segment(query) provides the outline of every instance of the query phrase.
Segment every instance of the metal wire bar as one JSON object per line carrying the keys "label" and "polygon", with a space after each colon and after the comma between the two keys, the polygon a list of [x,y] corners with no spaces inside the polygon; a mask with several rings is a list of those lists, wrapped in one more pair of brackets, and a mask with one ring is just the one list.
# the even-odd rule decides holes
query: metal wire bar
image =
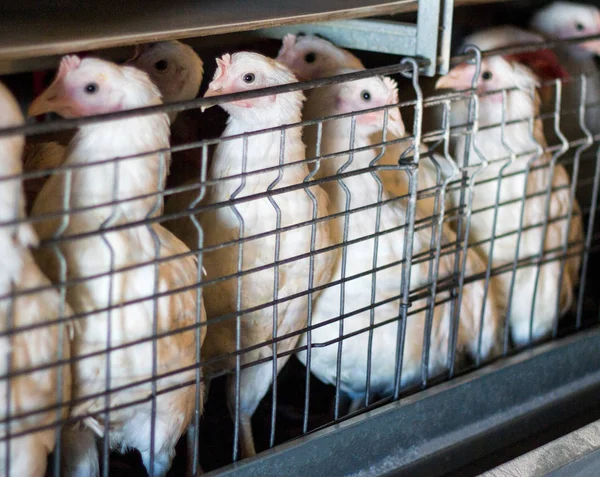
{"label": "metal wire bar", "polygon": [[[188,432],[188,463],[189,477],[194,477],[198,475],[199,471],[199,445],[200,423],[201,412],[204,404],[202,397],[206,400],[206,394],[203,397],[201,394],[203,384],[202,379],[202,372],[201,347],[202,341],[201,337],[202,333],[201,323],[203,302],[202,301],[202,288],[203,254],[202,249],[204,242],[204,231],[196,215],[192,214],[189,216],[197,233],[197,247],[198,253],[195,254],[197,262],[197,270],[196,279],[197,283],[196,294],[196,318],[195,323],[196,331],[195,335],[196,345],[196,364],[195,381],[196,391],[194,401],[194,414]],[[202,150],[200,174],[199,173],[200,183],[206,180],[208,165],[208,153],[207,146],[203,146]],[[190,203],[190,207],[195,206],[203,200],[206,195],[206,187],[200,187],[196,198]],[[205,394],[208,390],[204,390]]]}
{"label": "metal wire bar", "polygon": [[[308,421],[310,401],[310,380],[312,342],[312,312],[313,302],[314,276],[314,258],[316,235],[316,220],[318,216],[318,204],[314,193],[307,186],[306,191],[312,203],[312,222],[311,231],[309,267],[310,271],[308,281],[308,289],[307,326],[306,339],[307,343],[306,352],[305,394],[302,426],[304,434],[308,432]],[[316,152],[317,158],[320,154],[323,127],[320,121],[317,126],[316,141]],[[303,181],[308,184],[318,172],[320,168],[320,161],[317,161],[313,169]]]}
{"label": "metal wire bar", "polygon": [[[241,359],[241,355],[236,354],[235,361],[235,399],[234,422],[234,433],[232,457],[234,462],[238,460],[238,455],[240,416]],[[245,223],[242,215],[236,206],[232,204],[231,209],[237,219],[239,228],[239,239],[243,238],[245,233]],[[242,276],[240,273],[237,279],[236,310],[239,314],[242,310]],[[235,349],[237,353],[241,348],[241,314],[236,315],[236,328]],[[246,172],[248,159],[248,138],[242,138],[242,172]],[[237,271],[241,273],[243,264],[243,242],[239,241],[238,252]],[[230,199],[233,199],[242,192],[246,185],[246,178],[242,176],[239,187],[232,192]]]}
{"label": "metal wire bar", "polygon": [[577,309],[577,320],[576,327],[578,330],[581,326],[581,317],[583,313],[584,294],[586,289],[586,285],[591,247],[591,242],[594,231],[596,212],[600,186],[600,146],[599,146],[596,153],[596,165],[595,169],[592,195],[590,216],[586,234],[580,278],[580,284]]}
{"label": "metal wire bar", "polygon": [[[407,176],[409,189],[409,197],[406,216],[406,224],[403,247],[403,261],[401,275],[401,297],[399,307],[399,315],[402,326],[398,326],[397,349],[395,364],[396,368],[394,383],[394,397],[398,400],[402,378],[402,367],[406,336],[408,309],[410,305],[409,295],[410,289],[411,265],[413,248],[412,237],[414,237],[416,198],[418,186],[418,179],[415,168],[405,170]],[[419,161],[422,111],[422,93],[418,79],[418,64],[414,59],[404,58],[401,63],[412,65],[411,76],[413,90],[417,97],[417,103],[415,107],[414,122],[415,147],[414,148],[413,165],[418,166]]]}
{"label": "metal wire bar", "polygon": [[[447,134],[444,140],[444,156],[454,167],[453,174],[445,178],[442,183],[440,192],[438,197],[442,199],[435,206],[440,208],[438,216],[437,231],[436,235],[432,234],[432,239],[435,243],[431,247],[435,246],[434,258],[431,262],[431,268],[436,273],[430,278],[431,284],[431,297],[428,308],[424,330],[422,358],[421,380],[421,384],[424,389],[427,385],[429,377],[429,359],[431,343],[431,336],[433,324],[434,311],[436,303],[437,283],[439,271],[442,244],[443,226],[445,211],[445,195],[450,179],[459,173],[458,169],[450,156],[449,150],[450,146],[450,102],[444,103],[443,118],[443,127]],[[440,176],[439,165],[438,167],[438,181]]]}
{"label": "metal wire bar", "polygon": [[[349,226],[349,215],[351,203],[351,194],[350,190],[339,175],[352,164],[354,157],[353,146],[354,148],[356,125],[356,119],[353,115],[351,119],[349,145],[350,153],[346,162],[340,166],[336,172],[338,179],[338,183],[344,194],[345,203],[343,212],[344,221],[343,223],[342,244],[346,245],[342,247],[340,295],[340,316],[344,316],[346,295],[345,290],[347,267],[347,261]],[[335,420],[339,417],[341,400],[341,375],[342,355],[343,349],[342,342],[339,342],[337,348],[336,367],[334,416]],[[339,336],[344,336],[344,319],[339,319]]]}
{"label": "metal wire bar", "polygon": [[[571,175],[571,185],[570,190],[566,226],[566,230],[569,231],[572,223],[574,205],[576,202],[575,194],[578,181],[580,161],[582,153],[591,147],[592,143],[592,136],[590,131],[585,123],[585,115],[586,111],[585,104],[585,100],[587,92],[587,81],[584,75],[580,75],[580,79],[581,83],[579,109],[579,114],[578,116],[579,124],[586,137],[587,141],[576,149],[573,161],[573,171]],[[558,325],[560,313],[560,293],[558,293],[555,312],[555,318],[552,331],[552,335],[555,339],[558,335]],[[560,270],[558,280],[558,289],[562,291],[566,264],[567,260],[561,260]],[[565,256],[568,248],[568,231],[565,237],[565,242],[561,256]],[[563,145],[568,149],[569,145],[565,136],[561,134],[560,138]],[[581,315],[576,317],[577,322],[576,326],[580,324],[581,320]]]}
{"label": "metal wire bar", "polygon": [[[11,382],[7,380],[6,383],[6,398],[5,415],[8,416],[5,423],[5,435],[6,439],[5,444],[5,450],[6,454],[5,461],[5,471],[6,477],[10,477],[11,447],[12,435],[11,420],[12,412],[11,414],[12,397]],[[6,327],[9,331],[13,326],[15,320],[14,299],[13,297],[9,302],[7,309]],[[7,371],[10,372],[12,367],[12,354],[10,351],[14,344],[14,339],[9,339],[8,347],[5,358]],[[9,287],[14,290],[14,285],[12,282]]]}
{"label": "metal wire bar", "polygon": [[[562,94],[562,83],[557,78],[556,83],[555,106],[554,129],[563,146],[559,151],[552,155],[549,168],[550,172],[548,179],[548,184],[546,189],[544,222],[542,228],[541,240],[539,256],[541,258],[544,254],[547,230],[548,230],[548,222],[550,214],[552,184],[554,176],[554,172],[558,158],[566,152],[567,148],[565,144],[566,140],[560,129],[560,116],[559,112]],[[533,341],[533,327],[535,308],[537,293],[541,271],[541,266],[538,266],[536,273],[531,309],[529,328],[529,341]]]}
{"label": "metal wire bar", "polygon": [[[278,305],[273,305],[273,328],[272,335],[274,341],[272,349],[273,354],[272,371],[272,400],[271,419],[270,442],[270,447],[273,447],[275,443],[275,431],[277,404],[277,376],[278,372],[277,349],[277,341],[275,341],[278,334]],[[273,289],[273,303],[277,301],[279,294],[279,269],[281,234],[280,235],[281,225],[281,209],[273,198],[269,196],[269,202],[274,209],[276,214],[276,229],[274,255],[274,265],[273,270],[274,274]],[[285,130],[282,130],[280,135],[279,154],[279,164],[283,165],[285,156]],[[272,191],[282,179],[284,170],[280,169],[278,175],[271,184],[267,187],[267,191]]]}
{"label": "metal wire bar", "polygon": [[[366,377],[365,390],[366,388],[365,399],[365,404],[369,406],[371,395],[371,375],[372,359],[373,337],[373,329],[368,331],[369,335],[367,348]],[[379,253],[379,234],[381,223],[381,207],[376,208],[375,229],[375,236],[373,246],[372,269],[376,270]],[[384,188],[383,183],[379,175],[375,172],[371,172],[371,176],[377,185],[377,202],[381,203],[383,199]],[[377,274],[373,272],[371,280],[371,304],[375,303],[377,288]],[[387,108],[384,112],[382,132],[382,142],[386,141],[389,116]],[[383,146],[381,150],[369,164],[371,167],[384,156],[387,146]],[[371,328],[375,326],[375,308],[371,308],[369,317]]]}
{"label": "metal wire bar", "polygon": [[[448,357],[449,367],[448,374],[451,379],[454,374],[456,355],[456,344],[458,331],[460,310],[462,303],[462,293],[466,268],[466,258],[468,246],[468,242],[471,220],[470,216],[473,205],[473,199],[475,180],[478,172],[484,169],[487,165],[486,159],[475,149],[474,139],[477,133],[478,124],[479,106],[478,97],[472,94],[469,99],[468,112],[468,121],[473,123],[472,130],[472,134],[466,136],[464,156],[462,166],[467,168],[469,164],[469,157],[472,143],[475,151],[481,161],[480,166],[472,175],[468,183],[468,204],[465,203],[465,188],[461,189],[459,202],[461,209],[467,207],[465,231],[462,230],[462,216],[459,216],[459,220],[457,226],[457,236],[460,240],[464,232],[464,238],[462,254],[457,251],[455,258],[455,273],[459,273],[459,287],[456,301],[453,305],[452,314],[452,320],[449,346],[448,347]],[[471,85],[474,90],[481,70],[481,52],[476,48],[467,46],[466,51],[472,51],[475,56],[475,69]],[[467,180],[466,172],[463,167],[463,181]]]}

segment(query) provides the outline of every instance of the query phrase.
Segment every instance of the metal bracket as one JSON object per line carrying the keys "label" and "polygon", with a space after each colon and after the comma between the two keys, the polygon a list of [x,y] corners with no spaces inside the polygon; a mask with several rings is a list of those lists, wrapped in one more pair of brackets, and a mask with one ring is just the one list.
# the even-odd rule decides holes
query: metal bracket
{"label": "metal bracket", "polygon": [[[291,25],[258,30],[257,34],[263,37],[279,39],[289,33],[320,34],[340,47],[403,56],[427,58],[430,62],[422,71],[426,76],[433,76],[437,73],[444,74],[449,70],[450,39],[452,22],[453,0],[419,0],[418,19],[416,24],[379,20],[342,20],[320,23]],[[441,56],[438,60],[438,50]]]}

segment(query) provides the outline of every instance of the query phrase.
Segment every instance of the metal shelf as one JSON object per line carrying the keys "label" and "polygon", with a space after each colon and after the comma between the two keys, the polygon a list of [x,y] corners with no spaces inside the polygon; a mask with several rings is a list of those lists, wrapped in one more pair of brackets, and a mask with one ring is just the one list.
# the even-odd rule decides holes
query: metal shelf
{"label": "metal shelf", "polygon": [[[54,1],[44,0],[39,1],[25,0],[3,9],[3,26],[0,32],[0,70],[9,71],[10,61],[91,50],[95,50],[161,40],[213,35],[291,24],[386,15],[418,10],[418,0],[268,0],[254,1],[232,0],[179,0],[168,2],[157,0],[123,2],[112,0],[101,2],[84,3],[71,0]],[[457,0],[455,6],[480,3],[491,3],[495,0]]]}
{"label": "metal shelf", "polygon": [[56,7],[47,2],[33,4],[29,1],[3,14],[3,27],[0,33],[0,60],[7,60],[69,53],[79,51],[92,50],[160,40],[203,36],[248,30],[284,24],[381,15],[417,9],[416,0],[330,0],[326,2],[315,0],[290,1],[286,0],[243,1],[237,0],[180,0],[169,2],[158,0],[122,2],[110,0],[106,2],[98,2],[74,5],[67,1]]}

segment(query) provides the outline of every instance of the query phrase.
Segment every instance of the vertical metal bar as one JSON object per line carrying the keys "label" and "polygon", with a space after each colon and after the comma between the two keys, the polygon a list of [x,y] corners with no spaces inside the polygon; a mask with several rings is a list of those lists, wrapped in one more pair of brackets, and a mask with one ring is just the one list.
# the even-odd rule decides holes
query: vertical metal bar
{"label": "vertical metal bar", "polygon": [[[345,194],[345,208],[342,247],[341,279],[340,288],[340,308],[339,331],[339,338],[336,363],[336,382],[334,419],[339,419],[341,388],[341,369],[344,334],[344,322],[342,318],[345,312],[345,294],[347,259],[347,249],[349,229],[351,200],[352,196],[351,192],[342,179],[340,177],[337,181]],[[353,163],[356,122],[356,118],[353,114],[351,118],[351,123],[348,160],[335,173],[340,174]]]}
{"label": "vertical metal bar", "polygon": [[600,146],[599,146],[596,153],[596,163],[593,186],[590,213],[589,217],[585,243],[583,261],[581,271],[581,280],[579,290],[577,313],[577,328],[581,328],[581,318],[583,311],[583,306],[584,302],[590,251],[594,232],[594,230],[600,185]]}
{"label": "vertical metal bar", "polygon": [[431,60],[425,68],[423,73],[428,76],[434,76],[436,72],[437,62],[437,55],[440,13],[440,0],[418,0],[418,13],[417,26],[416,49],[416,56],[420,56]]}
{"label": "vertical metal bar", "polygon": [[[151,391],[150,462],[149,461],[150,469],[148,469],[149,477],[155,477],[154,464],[156,452],[156,427],[157,407],[158,385],[157,387],[158,365],[158,300],[160,277],[160,259],[161,243],[159,238],[153,228],[153,224],[148,221],[147,226],[148,230],[153,240],[154,250],[154,280],[152,298],[152,368]],[[163,153],[159,153],[159,168],[158,173],[159,181],[157,185],[158,192],[164,192],[166,177],[165,165],[166,159]],[[163,195],[157,193],[157,199],[153,207],[150,209],[145,218],[148,220],[163,209]]]}
{"label": "vertical metal bar", "polygon": [[[439,218],[440,203],[440,191],[436,190],[433,211],[433,215],[427,218],[432,220],[431,229],[431,235],[428,253],[429,257],[428,278],[427,282],[430,286],[430,295],[427,299],[428,303],[425,320],[425,324],[424,329],[421,368],[421,383],[423,388],[427,387],[430,338],[430,330],[433,320],[435,305],[435,299],[437,288],[437,281],[439,273],[439,252],[431,257],[433,250],[437,248],[438,243],[441,249],[442,229]],[[430,159],[436,167],[436,189],[441,180],[441,173],[439,163],[430,155]],[[443,212],[441,218],[443,223]],[[418,206],[418,196],[417,198],[417,208]]]}
{"label": "vertical metal bar", "polygon": [[[231,205],[231,209],[238,221],[239,225],[239,235],[237,273],[236,320],[236,330],[235,385],[234,435],[233,444],[233,454],[232,458],[234,462],[238,460],[239,428],[240,424],[240,414],[241,360],[240,350],[241,348],[241,321],[242,299],[242,278],[241,273],[243,266],[243,241],[245,230],[245,223],[243,217],[235,205]],[[234,200],[241,191],[245,188],[246,182],[248,146],[248,136],[242,137],[242,172],[240,180],[240,186],[230,195],[230,200]]]}
{"label": "vertical metal bar", "polygon": [[[67,276],[67,265],[65,257],[61,251],[59,245],[55,243],[52,248],[58,260],[59,302],[59,316],[63,317],[67,315],[66,306],[66,298],[67,290],[66,286]],[[67,211],[70,207],[72,184],[72,169],[68,169],[64,172],[65,178],[61,218],[61,222],[55,233],[53,238],[57,238],[61,236],[68,227],[69,217]],[[55,477],[61,475],[61,444],[62,426],[57,424],[56,439],[53,467]],[[59,327],[59,332],[63,341],[59,342],[59,346],[64,345],[64,324]],[[57,391],[57,395],[62,400],[63,395],[62,386],[62,371],[61,374],[61,384],[57,383],[57,388],[60,384],[60,395]],[[57,417],[62,421],[62,408],[57,410]],[[59,360],[63,355],[63,347],[59,347]],[[72,360],[72,354],[69,359]]]}
{"label": "vertical metal bar", "polygon": [[[529,120],[529,131],[532,142],[536,144],[536,153],[528,160],[524,171],[525,179],[523,186],[521,206],[515,246],[515,250],[513,262],[511,270],[511,280],[508,292],[507,301],[503,346],[503,353],[505,356],[508,352],[509,342],[510,318],[512,309],[512,304],[517,272],[521,241],[523,232],[527,200],[527,194],[532,165],[543,155],[544,151],[542,145],[538,143],[535,137],[535,126],[536,118],[532,116]],[[533,86],[530,93],[533,101],[535,99],[535,90]]]}
{"label": "vertical metal bar", "polygon": [[[275,446],[275,433],[277,402],[277,372],[278,364],[277,353],[278,315],[278,307],[277,302],[279,295],[279,274],[281,217],[281,210],[272,195],[267,195],[268,199],[276,213],[276,226],[274,258],[274,264],[273,299],[274,303],[273,308],[273,330],[272,335],[273,341],[272,354],[273,352],[272,371],[272,401],[271,418],[270,447]],[[283,176],[283,168],[285,156],[285,149],[286,129],[281,129],[280,134],[279,166],[277,178],[266,188],[269,193],[279,184]]]}
{"label": "vertical metal bar", "polygon": [[[474,52],[475,58],[475,71],[472,80],[472,90],[468,108],[468,123],[471,127],[471,133],[466,135],[463,168],[463,178],[461,185],[459,211],[465,210],[466,222],[462,248],[457,247],[455,258],[455,274],[458,274],[458,289],[456,302],[452,304],[452,322],[450,340],[448,349],[449,379],[454,376],[455,361],[459,319],[461,306],[467,255],[475,182],[477,174],[487,167],[487,161],[483,155],[478,154],[481,164],[477,170],[468,181],[467,168],[469,164],[469,158],[471,151],[471,146],[478,131],[479,99],[475,91],[481,69],[481,52],[477,47],[467,46],[464,53]],[[457,228],[457,239],[461,240],[462,226],[462,216],[459,212]],[[467,182],[469,191],[468,204],[465,204],[465,181]],[[474,152],[477,152],[473,146]]]}
{"label": "vertical metal bar", "polygon": [[[514,163],[516,159],[516,155],[513,149],[511,148],[506,140],[506,122],[507,100],[507,89],[502,89],[501,140],[502,145],[509,155],[509,161],[501,167],[498,174],[491,235],[490,239],[487,264],[485,274],[484,294],[483,296],[479,327],[477,352],[476,359],[476,366],[479,367],[481,363],[481,353],[482,335],[484,322],[486,302],[489,290],[491,279],[491,274],[494,258],[494,250],[497,231],[497,224],[501,199],[502,181],[504,177],[505,170]],[[483,157],[481,153],[474,143],[473,145],[478,156]]]}
{"label": "vertical metal bar", "polygon": [[537,293],[543,260],[545,253],[545,244],[548,227],[548,223],[550,211],[554,172],[557,160],[568,148],[568,142],[560,130],[560,106],[562,94],[562,84],[560,79],[555,80],[556,87],[554,115],[554,126],[555,132],[561,141],[562,145],[561,149],[554,154],[552,156],[549,166],[548,184],[545,196],[546,204],[541,239],[539,258],[534,285],[534,290],[533,294],[529,327],[529,343],[533,338],[533,325],[535,313],[535,306],[537,299]]}
{"label": "vertical metal bar", "polygon": [[[102,240],[108,249],[110,257],[109,262],[110,265],[108,277],[107,323],[106,350],[105,385],[106,392],[105,397],[105,417],[103,435],[103,473],[104,477],[109,477],[109,465],[110,443],[109,433],[110,431],[110,405],[111,383],[111,363],[112,341],[112,315],[113,303],[112,294],[115,269],[115,263],[114,250],[112,246],[103,231],[106,228],[110,226],[117,215],[117,206],[118,184],[120,159],[113,161],[113,176],[112,199],[111,213],[99,227],[99,233]],[[151,467],[153,463],[151,459]]]}
{"label": "vertical metal bar", "polygon": [[[581,84],[580,93],[580,100],[578,110],[578,115],[579,125],[586,137],[586,142],[576,149],[574,157],[573,169],[571,177],[571,185],[569,197],[569,203],[567,216],[565,241],[563,247],[560,260],[561,265],[558,282],[558,290],[556,308],[555,314],[556,318],[553,327],[553,337],[556,337],[558,332],[558,324],[560,313],[560,300],[566,264],[568,260],[566,257],[569,247],[569,234],[574,205],[576,201],[576,191],[579,173],[580,161],[582,153],[591,147],[593,140],[592,135],[585,122],[587,86],[587,80],[584,74],[580,74],[580,79]],[[579,329],[581,322],[581,317],[578,312],[576,319],[576,329]],[[581,209],[578,213],[582,214]]]}
{"label": "vertical metal bar", "polygon": [[[431,281],[431,295],[424,330],[421,377],[421,384],[424,389],[427,385],[429,374],[428,369],[431,341],[431,336],[435,306],[435,300],[437,292],[437,283],[439,276],[439,270],[445,211],[445,198],[447,186],[454,177],[458,175],[459,170],[451,156],[449,151],[450,143],[450,100],[445,100],[444,104],[442,124],[444,129],[444,156],[453,169],[453,173],[445,178],[442,182],[440,193],[441,199],[436,206],[438,214],[436,234],[434,238],[435,247],[434,258],[432,262],[434,272]],[[439,180],[441,178],[441,174],[438,161],[437,163]]]}
{"label": "vertical metal bar", "polygon": [[[305,396],[304,401],[303,426],[303,433],[308,433],[308,426],[310,398],[310,377],[312,350],[312,317],[313,301],[315,248],[317,228],[318,208],[318,203],[315,196],[308,186],[310,182],[320,169],[320,158],[315,163],[314,167],[304,179],[305,191],[311,200],[313,208],[312,216],[309,267],[308,294],[308,306],[307,310],[308,314],[306,338],[307,345],[306,354]],[[320,120],[317,125],[317,135],[315,157],[321,158],[322,123]]]}
{"label": "vertical metal bar", "polygon": [[[375,309],[377,285],[376,272],[378,258],[380,225],[381,219],[381,204],[383,200],[383,184],[378,172],[375,170],[370,172],[377,185],[378,189],[375,226],[375,231],[372,264],[371,300],[369,312],[370,316],[370,321],[368,334],[367,359],[366,387],[365,404],[367,407],[370,403],[371,383],[372,350],[373,346],[373,337],[375,322]],[[387,142],[387,128],[389,117],[388,118],[389,109],[384,110],[384,116],[382,134],[382,143]],[[369,163],[372,168],[378,160],[384,155],[386,147],[384,143],[380,153]]]}
{"label": "vertical metal bar", "polygon": [[[419,68],[417,62],[411,58],[404,58],[401,63],[412,65],[411,74],[412,85],[416,95],[415,113],[413,126],[414,146],[413,167],[408,167],[406,171],[409,181],[409,197],[407,210],[403,250],[403,258],[401,278],[401,293],[399,313],[402,325],[398,327],[398,341],[396,359],[396,369],[394,387],[394,399],[398,400],[401,386],[403,356],[406,334],[408,311],[410,304],[410,283],[415,222],[416,202],[418,186],[417,170],[420,157],[421,130],[423,107],[423,96],[418,80]],[[403,73],[406,77],[409,73]]]}
{"label": "vertical metal bar", "polygon": [[[14,348],[15,334],[11,332],[15,323],[15,296],[16,288],[14,279],[11,279],[9,285],[10,289],[10,293],[8,298],[9,302],[7,307],[5,331],[7,334],[8,345],[6,349],[6,409],[5,413],[6,419],[6,431],[5,436],[6,456],[4,462],[6,477],[11,477],[11,467],[10,456],[12,436],[11,425],[13,418],[11,411],[11,403],[12,399],[11,386],[11,379],[16,379],[10,377],[12,365],[12,359]],[[21,218],[20,201],[17,196],[13,203],[12,217]],[[21,179],[13,179],[7,182],[9,188],[14,181],[17,190],[17,194],[21,194],[23,189],[22,183]],[[19,415],[18,402],[15,409]],[[2,231],[0,228],[0,233],[10,233],[7,231]],[[32,361],[32,369],[36,367]],[[21,253],[16,250],[12,253]],[[22,333],[20,330],[16,333]],[[12,227],[18,227],[18,225]]]}
{"label": "vertical metal bar", "polygon": [[447,74],[449,70],[451,46],[451,41],[453,20],[454,2],[453,0],[442,0],[443,2],[440,41],[440,61],[437,70],[438,74]]}
{"label": "vertical metal bar", "polygon": [[[7,417],[5,425],[5,446],[6,450],[5,467],[5,477],[11,477],[11,461],[10,456],[12,436],[11,427],[12,420],[11,405],[12,398],[11,387],[10,385],[13,378],[7,377],[10,375],[12,366],[12,355],[14,347],[14,334],[12,333],[7,335],[8,337],[9,345],[6,350],[6,384],[6,403],[5,414]],[[14,282],[11,281],[10,286],[10,302],[7,311],[7,315],[6,332],[10,332],[14,325],[14,311],[15,307],[14,298],[15,289]]]}
{"label": "vertical metal bar", "polygon": [[[191,426],[193,432],[191,436],[191,442],[188,442],[188,452],[191,446],[191,455],[188,455],[188,459],[191,463],[190,469],[191,477],[196,477],[199,471],[199,458],[198,454],[201,410],[203,406],[203,400],[201,397],[201,390],[203,385],[202,378],[201,345],[202,324],[201,323],[203,302],[202,297],[203,246],[204,242],[204,234],[203,229],[196,215],[190,212],[189,217],[197,231],[198,236],[196,253],[197,261],[197,274],[196,278],[198,286],[196,293],[196,314],[195,329],[196,359],[195,382],[196,390],[194,400],[194,413]],[[194,201],[190,204],[189,209],[194,209],[204,198],[206,194],[206,185],[208,162],[208,147],[205,143],[202,147],[201,161],[200,180],[201,184],[197,196]]]}

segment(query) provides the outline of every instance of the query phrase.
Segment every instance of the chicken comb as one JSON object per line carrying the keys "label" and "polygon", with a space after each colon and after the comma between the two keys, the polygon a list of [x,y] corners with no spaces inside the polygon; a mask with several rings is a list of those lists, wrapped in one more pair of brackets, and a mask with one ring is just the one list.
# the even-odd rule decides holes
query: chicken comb
{"label": "chicken comb", "polygon": [[292,34],[289,34],[285,35],[282,41],[282,45],[281,52],[287,51],[289,49],[293,49],[297,40],[297,39],[296,35]]}
{"label": "chicken comb", "polygon": [[225,71],[230,64],[231,66],[231,55],[227,53],[228,54],[224,54],[221,58],[217,58],[216,60],[217,66],[213,79],[213,81],[215,81],[221,77],[225,72]]}
{"label": "chicken comb", "polygon": [[543,81],[558,79],[570,79],[569,73],[564,69],[555,53],[549,49],[543,49],[533,52],[526,52],[507,55],[505,58],[510,61],[515,61],[527,66]]}
{"label": "chicken comb", "polygon": [[385,76],[381,79],[388,90],[390,94],[389,96],[390,100],[390,104],[394,104],[399,102],[398,97],[398,86],[396,81],[389,77]]}
{"label": "chicken comb", "polygon": [[222,56],[222,57],[217,59],[217,64],[221,67],[226,67],[230,65],[231,65],[231,55],[228,53],[227,53]]}
{"label": "chicken comb", "polygon": [[64,77],[68,73],[76,69],[80,66],[82,60],[79,56],[75,55],[69,55],[63,57],[60,62],[56,78],[60,78]]}

